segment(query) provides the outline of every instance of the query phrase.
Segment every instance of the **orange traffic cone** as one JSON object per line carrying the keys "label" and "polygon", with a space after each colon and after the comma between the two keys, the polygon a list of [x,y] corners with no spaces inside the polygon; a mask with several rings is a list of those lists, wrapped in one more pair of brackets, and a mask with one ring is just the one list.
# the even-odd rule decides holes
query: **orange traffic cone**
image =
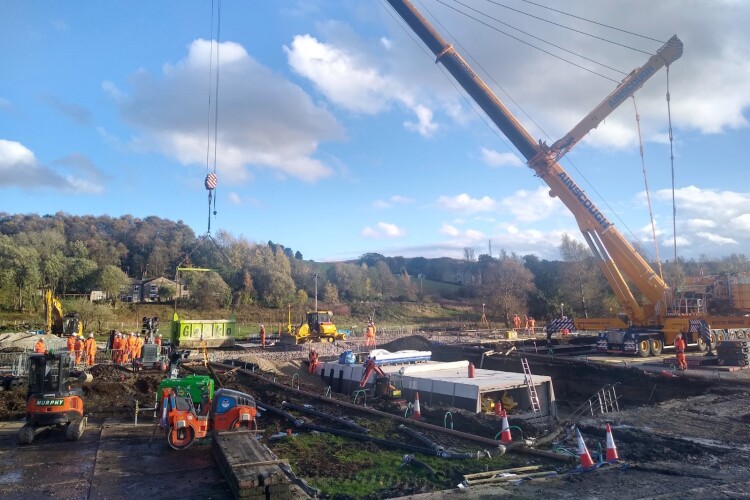
{"label": "orange traffic cone", "polygon": [[611,429],[610,423],[606,423],[606,462],[614,462],[619,460],[619,456],[613,437]]}
{"label": "orange traffic cone", "polygon": [[576,431],[578,443],[578,452],[580,459],[580,467],[586,469],[591,468],[595,465],[589,452],[579,430],[576,427]]}
{"label": "orange traffic cone", "polygon": [[500,440],[503,444],[507,444],[512,441],[512,437],[509,426],[507,417],[507,413],[503,408],[502,412],[502,416],[501,435]]}
{"label": "orange traffic cone", "polygon": [[413,419],[418,420],[422,419],[421,418],[421,414],[419,398],[419,394],[420,393],[416,392],[414,405],[413,410]]}

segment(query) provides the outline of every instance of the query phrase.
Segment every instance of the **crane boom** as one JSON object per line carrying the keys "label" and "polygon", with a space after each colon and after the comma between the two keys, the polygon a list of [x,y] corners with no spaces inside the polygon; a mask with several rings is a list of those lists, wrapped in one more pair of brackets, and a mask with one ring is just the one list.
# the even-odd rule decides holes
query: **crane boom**
{"label": "crane boom", "polygon": [[[550,196],[559,198],[573,214],[606,279],[634,325],[646,327],[663,324],[663,316],[672,305],[672,295],[669,287],[628,242],[556,160],[557,155],[540,141],[535,140],[450,44],[446,42],[408,0],[388,0],[393,8],[422,40],[444,66],[528,161],[528,165],[550,188]],[[573,129],[577,141],[638,88],[645,78],[670,61],[677,59],[682,51],[682,44],[675,35],[660,52],[616,89],[604,103],[611,108],[607,113],[593,111],[599,119],[585,120]],[[648,303],[641,305],[635,298],[626,278],[642,293]]]}
{"label": "crane boom", "polygon": [[642,66],[632,71],[603,101],[564,136],[549,147],[549,152],[557,162],[586,135],[595,128],[623,102],[634,94],[643,84],[663,67],[668,66],[683,55],[683,43],[675,34]]}

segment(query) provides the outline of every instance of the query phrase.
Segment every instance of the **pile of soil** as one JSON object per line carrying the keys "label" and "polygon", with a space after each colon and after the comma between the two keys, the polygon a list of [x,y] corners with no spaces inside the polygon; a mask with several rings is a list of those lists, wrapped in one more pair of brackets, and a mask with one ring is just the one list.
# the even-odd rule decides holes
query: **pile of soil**
{"label": "pile of soil", "polygon": [[25,415],[26,399],[26,388],[22,386],[13,390],[4,391],[0,392],[0,420],[13,420],[23,418]]}
{"label": "pile of soil", "polygon": [[416,335],[418,336],[413,336],[398,338],[379,347],[392,352],[407,350],[428,351],[433,349],[433,343],[424,337]]}
{"label": "pile of soil", "polygon": [[159,384],[163,378],[160,372],[143,372],[133,373],[112,365],[95,365],[89,371],[93,377],[93,382],[83,385],[84,400],[87,413],[97,413],[130,412],[137,400],[140,407],[153,406]]}

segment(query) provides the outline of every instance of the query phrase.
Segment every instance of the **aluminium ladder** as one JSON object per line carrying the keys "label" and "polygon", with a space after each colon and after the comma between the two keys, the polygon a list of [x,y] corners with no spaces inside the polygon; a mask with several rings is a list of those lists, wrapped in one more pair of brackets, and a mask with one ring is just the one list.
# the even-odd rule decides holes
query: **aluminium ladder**
{"label": "aluminium ladder", "polygon": [[532,409],[535,416],[541,415],[541,408],[537,392],[534,384],[532,378],[527,358],[522,357],[521,362],[523,369],[525,378],[525,382],[527,386],[531,403]]}

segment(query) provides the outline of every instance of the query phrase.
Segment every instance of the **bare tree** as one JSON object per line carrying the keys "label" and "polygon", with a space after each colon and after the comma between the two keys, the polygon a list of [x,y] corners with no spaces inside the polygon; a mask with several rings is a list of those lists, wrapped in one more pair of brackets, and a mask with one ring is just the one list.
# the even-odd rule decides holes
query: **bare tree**
{"label": "bare tree", "polygon": [[489,263],[485,284],[485,291],[488,297],[488,301],[496,310],[496,314],[502,317],[527,310],[528,295],[535,290],[533,274],[524,266],[523,261],[514,254],[509,255],[502,251],[500,258]]}

